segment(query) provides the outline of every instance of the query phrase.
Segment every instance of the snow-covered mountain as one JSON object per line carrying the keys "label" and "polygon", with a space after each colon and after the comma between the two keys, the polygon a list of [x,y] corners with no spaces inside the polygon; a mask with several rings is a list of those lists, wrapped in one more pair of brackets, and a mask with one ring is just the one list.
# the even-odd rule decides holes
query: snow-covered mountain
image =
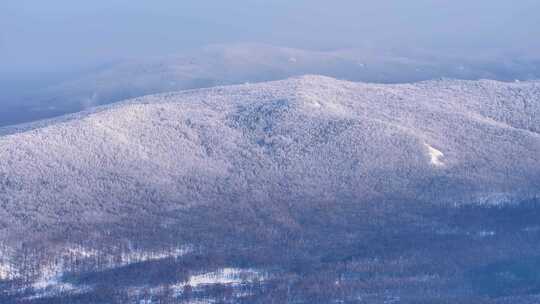
{"label": "snow-covered mountain", "polygon": [[108,224],[127,218],[143,218],[192,207],[252,204],[266,207],[270,217],[277,214],[277,202],[308,207],[320,203],[397,201],[409,204],[424,202],[439,204],[502,203],[538,197],[540,185],[540,82],[505,83],[494,81],[431,81],[412,84],[387,85],[346,82],[320,76],[306,76],[281,81],[169,93],[143,97],[44,122],[0,129],[0,223],[4,236],[28,230],[44,232],[72,227]]}

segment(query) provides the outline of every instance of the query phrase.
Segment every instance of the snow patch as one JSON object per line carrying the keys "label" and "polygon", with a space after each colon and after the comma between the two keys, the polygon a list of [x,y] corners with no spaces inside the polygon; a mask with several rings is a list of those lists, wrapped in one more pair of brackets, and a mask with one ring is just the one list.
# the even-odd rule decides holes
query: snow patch
{"label": "snow patch", "polygon": [[253,282],[258,280],[262,281],[267,277],[259,271],[252,269],[224,268],[217,271],[195,275],[191,276],[187,282],[181,283],[177,285],[178,288],[182,288],[189,285],[190,286],[196,288],[208,285],[220,284],[231,285],[238,285],[244,282]]}
{"label": "snow patch", "polygon": [[0,246],[0,281],[3,280],[9,280],[14,279],[19,275],[19,271],[18,270],[12,262],[11,258],[12,254],[10,249],[4,246]]}
{"label": "snow patch", "polygon": [[[178,248],[168,249],[169,250],[153,251],[133,250],[126,252],[121,252],[119,258],[115,254],[105,257],[105,268],[111,268],[129,265],[129,264],[143,262],[159,260],[170,258],[177,258],[186,255],[192,251],[192,247],[187,245]],[[95,249],[83,247],[84,246],[73,246],[67,248],[63,254],[65,257],[76,257],[82,259],[94,258],[104,254],[103,253]]]}
{"label": "snow patch", "polygon": [[122,260],[125,265],[130,264],[136,262],[145,262],[149,261],[160,260],[168,258],[177,258],[185,255],[191,252],[192,248],[188,246],[183,246],[185,247],[176,248],[172,250],[156,252],[136,251],[131,252],[122,254]]}
{"label": "snow patch", "polygon": [[346,109],[335,96],[326,96],[316,91],[303,91],[298,94],[298,99],[300,103],[305,105],[312,109],[321,109],[324,113],[342,117],[347,116],[347,111]]}
{"label": "snow patch", "polygon": [[62,262],[57,264],[53,263],[40,269],[40,274],[37,280],[35,280],[32,286],[35,290],[44,291],[58,291],[71,290],[75,288],[70,284],[66,284],[61,281],[64,271],[64,266]]}
{"label": "snow patch", "polygon": [[62,282],[62,277],[64,272],[64,268],[62,263],[58,264],[52,264],[45,267],[40,270],[41,273],[39,277],[32,285],[32,287],[36,293],[27,299],[30,299],[28,300],[54,296],[63,293],[82,293],[89,290],[91,288],[87,286],[76,286],[70,283]]}
{"label": "snow patch", "polygon": [[444,156],[444,155],[440,150],[436,149],[430,145],[426,143],[425,142],[425,146],[428,148],[428,152],[430,157],[430,162],[433,166],[440,167],[444,166],[445,164],[442,160],[442,159]]}
{"label": "snow patch", "polygon": [[1,262],[3,263],[0,263],[0,280],[9,280],[15,277],[16,277],[16,271],[13,266],[9,263],[5,262]]}
{"label": "snow patch", "polygon": [[482,238],[495,236],[496,234],[496,232],[495,231],[481,230],[476,233],[476,236]]}
{"label": "snow patch", "polygon": [[[56,259],[61,262],[51,263],[40,268],[39,273],[39,277],[32,283],[32,287],[36,293],[30,299],[35,299],[57,295],[61,293],[80,293],[88,290],[92,287],[86,286],[78,286],[61,281],[65,271],[63,259]],[[134,250],[128,253],[122,253],[119,260],[113,255],[104,257],[104,268],[107,269],[124,266],[134,263],[171,258],[177,258],[186,254],[192,251],[191,247],[187,246],[168,250],[151,252]],[[91,258],[95,258],[103,254],[98,250],[89,248],[82,246],[69,246],[60,254],[65,257],[86,259]],[[15,270],[9,268],[9,264],[0,264],[0,275],[5,273],[7,278],[14,277]]]}

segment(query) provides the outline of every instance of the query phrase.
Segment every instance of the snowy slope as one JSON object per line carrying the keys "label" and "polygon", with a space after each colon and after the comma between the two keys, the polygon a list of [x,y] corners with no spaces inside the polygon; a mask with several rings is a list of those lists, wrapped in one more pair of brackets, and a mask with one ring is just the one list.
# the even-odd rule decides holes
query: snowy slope
{"label": "snowy slope", "polygon": [[495,203],[534,197],[540,193],[540,82],[505,83],[493,81],[433,81],[414,84],[384,85],[346,82],[320,76],[306,76],[282,81],[180,92],[142,97],[45,122],[22,126],[0,129],[0,223],[5,234],[22,227],[45,230],[52,225],[93,224],[188,207],[258,202],[271,208],[274,201],[286,201],[292,204],[349,201],[357,203],[390,200],[407,202],[460,203]]}

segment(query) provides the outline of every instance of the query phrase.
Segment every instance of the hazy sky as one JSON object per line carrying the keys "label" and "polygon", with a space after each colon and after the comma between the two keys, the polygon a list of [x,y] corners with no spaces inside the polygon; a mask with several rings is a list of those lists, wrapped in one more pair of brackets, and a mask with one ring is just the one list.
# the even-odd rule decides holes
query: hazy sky
{"label": "hazy sky", "polygon": [[367,47],[386,49],[417,48],[435,50],[442,53],[459,51],[482,52],[486,50],[501,52],[534,52],[540,50],[540,0],[393,0],[227,0],[162,0],[158,1],[126,0],[99,0],[85,1],[63,0],[0,0],[0,78],[34,77],[43,72],[67,72],[120,58],[168,54],[185,49],[216,43],[255,42],[314,49],[330,49],[354,47]]}

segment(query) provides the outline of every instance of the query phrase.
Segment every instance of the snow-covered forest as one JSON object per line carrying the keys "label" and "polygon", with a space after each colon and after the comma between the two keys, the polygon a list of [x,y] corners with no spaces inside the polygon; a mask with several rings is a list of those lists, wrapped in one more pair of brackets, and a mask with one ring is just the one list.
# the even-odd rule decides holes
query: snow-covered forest
{"label": "snow-covered forest", "polygon": [[469,0],[435,1],[327,0],[171,0],[149,1],[115,0],[0,0],[0,304],[540,304],[540,0]]}
{"label": "snow-covered forest", "polygon": [[[508,83],[493,81],[438,80],[407,84],[372,84],[348,82],[320,76],[306,76],[280,81],[159,94],[134,99],[46,121],[0,129],[0,221],[3,243],[1,272],[7,299],[45,299],[64,294],[81,298],[104,293],[102,283],[118,275],[125,287],[114,291],[130,299],[163,296],[185,302],[186,292],[196,297],[215,293],[199,286],[230,286],[230,291],[218,289],[217,294],[244,300],[273,289],[272,284],[301,284],[295,276],[306,275],[311,280],[336,280],[347,287],[339,293],[343,299],[355,296],[357,267],[390,267],[391,263],[418,264],[421,246],[408,253],[410,243],[437,245],[439,238],[453,236],[458,244],[507,237],[491,219],[466,220],[482,212],[501,217],[508,213],[526,214],[540,197],[540,84],[536,81]],[[416,285],[449,284],[457,278],[446,275],[443,269],[417,273],[403,287],[413,291]],[[538,238],[538,226],[524,218],[522,223],[508,222],[511,231]],[[365,261],[369,254],[395,260],[393,253],[377,246],[387,246],[409,261]],[[164,280],[134,274],[154,269],[172,269]],[[370,238],[403,237],[385,245]],[[325,268],[314,277],[308,274],[311,266]],[[315,299],[328,297],[315,291]],[[305,300],[305,292],[294,296]],[[501,249],[503,256],[511,253]]]}

